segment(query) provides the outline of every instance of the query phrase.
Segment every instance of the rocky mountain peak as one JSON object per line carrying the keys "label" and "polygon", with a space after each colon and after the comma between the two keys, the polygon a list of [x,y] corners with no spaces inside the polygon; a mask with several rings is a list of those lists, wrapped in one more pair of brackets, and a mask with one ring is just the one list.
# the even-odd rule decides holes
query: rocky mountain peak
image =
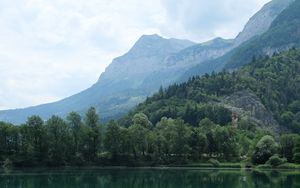
{"label": "rocky mountain peak", "polygon": [[255,36],[260,35],[267,31],[270,27],[272,23],[279,14],[293,2],[296,0],[273,0],[262,7],[262,9],[256,13],[253,17],[251,17],[247,24],[245,26],[242,32],[239,33],[235,40],[235,46],[237,46]]}
{"label": "rocky mountain peak", "polygon": [[138,40],[125,56],[127,56],[131,58],[134,57],[140,57],[155,56],[159,56],[171,53],[179,52],[178,51],[195,44],[195,43],[192,42],[187,40],[172,39],[167,39],[155,34],[152,35],[145,35],[141,36]]}

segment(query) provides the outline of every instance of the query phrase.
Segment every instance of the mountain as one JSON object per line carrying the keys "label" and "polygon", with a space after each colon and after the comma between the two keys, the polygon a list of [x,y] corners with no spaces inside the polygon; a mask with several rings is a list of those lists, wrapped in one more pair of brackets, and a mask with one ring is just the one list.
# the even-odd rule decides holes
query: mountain
{"label": "mountain", "polygon": [[[219,38],[200,44],[195,45],[181,51],[175,54],[168,58],[168,60],[171,64],[196,65],[201,67],[203,73],[210,72],[217,67],[209,65],[205,61],[210,61],[220,57],[226,54],[233,49],[256,36],[258,36],[266,32],[270,27],[272,23],[282,11],[290,5],[290,4],[296,0],[273,0],[262,7],[247,23],[242,31],[238,35],[235,39],[231,39],[227,40],[225,39]],[[195,68],[191,68],[192,71]]]}
{"label": "mountain", "polygon": [[225,68],[229,68],[232,69],[237,68],[252,61],[252,58],[256,56],[261,56],[270,55],[284,51],[294,47],[300,47],[300,1],[296,0],[296,1],[283,11],[272,23],[268,31],[244,43],[237,48],[232,51],[230,57],[227,61]]}
{"label": "mountain", "polygon": [[235,46],[237,46],[247,41],[253,37],[264,33],[270,28],[271,24],[278,15],[293,2],[296,0],[274,0],[270,2],[263,6],[263,8],[259,11],[252,17],[250,19],[246,25],[243,30],[235,39]]}
{"label": "mountain", "polygon": [[[155,78],[160,80],[164,79],[170,81],[161,85],[166,86],[171,83],[178,82],[186,81],[190,77],[196,75],[200,75],[214,71],[216,72],[222,70],[224,67],[226,62],[229,61],[233,50],[242,46],[250,40],[261,35],[269,30],[273,21],[277,18],[278,15],[292,3],[296,0],[273,0],[265,5],[248,21],[243,30],[235,39],[227,39],[217,38],[207,42],[199,44],[194,45],[180,51],[170,56],[166,60],[166,64],[170,65],[167,69],[173,69],[173,74],[166,74],[163,70],[162,73],[156,72],[153,74],[152,79],[147,79],[153,82]],[[179,69],[174,68],[174,67],[182,67]],[[163,78],[159,75],[163,75],[166,77]],[[171,79],[166,78],[169,76]]]}
{"label": "mountain", "polygon": [[[129,89],[133,90],[141,88],[145,89],[142,85],[146,85],[145,80],[153,73],[162,70],[165,66],[164,61],[168,56],[194,44],[190,41],[174,39],[165,39],[157,35],[153,35],[149,36],[142,36],[136,43],[128,53],[121,57],[114,59],[112,63],[108,67],[105,71],[100,77],[97,83],[96,82],[97,87],[105,87],[106,91],[110,94],[120,90]],[[155,89],[156,89],[163,83],[158,83]],[[150,89],[152,93],[152,88],[147,88],[146,94]]]}
{"label": "mountain", "polygon": [[26,121],[27,117],[34,115],[39,115],[44,119],[48,119],[52,114],[64,117],[71,111],[77,111],[83,114],[91,106],[95,106],[103,118],[115,117],[126,112],[144,99],[158,88],[162,84],[160,83],[152,87],[156,89],[146,89],[141,85],[145,85],[144,80],[154,72],[162,69],[165,65],[162,63],[166,57],[192,45],[196,44],[187,40],[169,39],[165,39],[157,35],[144,35],[137,41],[129,52],[122,56],[114,59],[96,83],[86,90],[57,102],[21,109],[0,111],[0,120],[16,123],[22,123]]}
{"label": "mountain", "polygon": [[143,113],[147,115],[152,123],[154,125],[164,117],[175,119],[179,118],[193,126],[198,126],[202,119],[208,118],[215,123],[222,125],[226,125],[232,122],[232,114],[236,114],[237,119],[240,127],[246,124],[255,125],[261,129],[273,132],[278,134],[284,131],[289,131],[300,132],[300,126],[300,50],[293,49],[289,51],[270,58],[266,57],[255,61],[234,72],[220,72],[209,75],[193,77],[188,82],[180,84],[175,84],[164,90],[160,91],[139,105],[125,117],[119,121],[123,126],[128,127],[131,123],[132,117],[138,113]]}
{"label": "mountain", "polygon": [[[299,0],[281,1],[283,0],[274,0],[263,7],[248,23],[242,33],[239,34],[234,41],[234,46],[226,53],[224,55],[214,59],[203,62],[192,67],[183,74],[178,81],[185,81],[190,77],[196,75],[202,75],[206,73],[217,72],[223,69],[236,69],[243,65],[251,62],[254,57],[269,55],[283,51],[285,51],[293,47],[300,47],[299,38],[300,40],[299,29],[300,26],[299,21]],[[267,21],[262,22],[258,21],[256,25],[254,21],[264,19],[264,15],[269,15]],[[249,40],[242,42],[252,36]],[[265,29],[257,29],[261,27]],[[262,32],[267,28],[266,32]],[[273,20],[270,15],[273,15]],[[252,29],[254,33],[251,33]]]}
{"label": "mountain", "polygon": [[217,38],[210,41],[200,44],[193,45],[178,52],[170,55],[163,60],[162,63],[164,66],[157,70],[152,72],[149,76],[147,76],[142,85],[143,90],[147,89],[150,91],[156,91],[160,85],[161,86],[165,87],[176,82],[184,72],[185,72],[190,68],[205,61],[214,59],[223,55],[229,50],[232,45],[232,40],[226,40],[221,38]]}
{"label": "mountain", "polygon": [[[225,62],[229,62],[235,54],[239,54],[238,49],[251,41],[269,28],[272,22],[289,4],[292,0],[274,0],[262,8],[254,17],[250,19],[245,28],[235,39],[229,40],[218,38],[212,40],[201,44],[196,44],[187,40],[169,39],[165,39],[157,35],[148,35],[142,36],[130,50],[124,55],[113,60],[112,62],[94,85],[86,90],[57,102],[21,109],[0,111],[0,120],[8,121],[14,123],[23,123],[29,115],[39,115],[45,119],[54,114],[64,117],[71,111],[77,111],[82,114],[91,106],[95,106],[100,113],[102,119],[106,120],[121,116],[147,97],[157,91],[160,86],[166,87],[173,83],[183,81],[194,75],[202,74],[220,70],[225,66]],[[247,55],[238,58],[241,60]]]}

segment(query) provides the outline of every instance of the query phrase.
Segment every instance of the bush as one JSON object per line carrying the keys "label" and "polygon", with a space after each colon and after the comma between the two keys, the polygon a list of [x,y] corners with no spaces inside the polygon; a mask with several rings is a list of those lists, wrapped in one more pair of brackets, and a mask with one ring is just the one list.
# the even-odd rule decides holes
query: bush
{"label": "bush", "polygon": [[283,164],[278,166],[277,168],[282,169],[300,169],[300,165],[299,165],[292,163],[285,163]]}
{"label": "bush", "polygon": [[272,136],[266,135],[260,139],[255,148],[254,153],[252,156],[252,162],[255,164],[265,164],[269,159],[269,158],[275,154],[278,148],[278,144],[277,144]]}
{"label": "bush", "polygon": [[82,166],[86,163],[85,162],[83,155],[77,152],[76,153],[73,159],[72,160],[72,164],[78,166]]}
{"label": "bush", "polygon": [[268,164],[263,164],[265,165],[259,165],[255,168],[260,169],[271,169],[272,167],[272,166]]}
{"label": "bush", "polygon": [[220,166],[220,162],[218,160],[214,159],[209,159],[208,162],[210,164],[214,167],[219,167]]}
{"label": "bush", "polygon": [[276,167],[288,161],[284,158],[281,158],[277,155],[273,155],[272,158],[271,156],[267,162],[267,164],[271,165],[272,167]]}
{"label": "bush", "polygon": [[3,168],[8,169],[10,169],[12,167],[12,163],[10,159],[6,159],[3,164]]}
{"label": "bush", "polygon": [[298,164],[300,164],[300,153],[295,153],[293,156],[293,161]]}

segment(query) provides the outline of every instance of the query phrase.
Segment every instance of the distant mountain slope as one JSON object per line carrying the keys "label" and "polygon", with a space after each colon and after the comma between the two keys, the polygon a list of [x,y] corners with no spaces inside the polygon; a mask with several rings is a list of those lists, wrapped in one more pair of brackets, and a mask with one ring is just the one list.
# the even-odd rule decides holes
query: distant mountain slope
{"label": "distant mountain slope", "polygon": [[129,52],[124,55],[113,60],[113,62],[107,67],[105,71],[100,77],[98,81],[95,85],[98,87],[104,87],[106,91],[101,91],[108,94],[114,93],[121,90],[128,89],[139,89],[144,80],[150,75],[154,72],[159,71],[165,67],[164,61],[168,56],[194,44],[190,41],[173,39],[165,39],[157,35],[149,35],[147,36],[142,36],[136,43]]}
{"label": "distant mountain slope", "polygon": [[76,111],[83,113],[91,106],[97,107],[103,119],[118,116],[126,112],[141,101],[145,99],[145,97],[155,91],[160,85],[155,85],[155,90],[151,90],[140,87],[143,83],[143,80],[152,73],[161,69],[164,67],[163,62],[166,57],[183,49],[195,44],[195,43],[185,40],[169,39],[165,39],[157,35],[145,35],[140,38],[129,52],[124,55],[113,60],[113,61],[99,78],[98,82],[91,87],[77,94],[57,102],[21,109],[0,111],[0,119],[6,121],[17,123],[21,123],[25,122],[27,117],[35,114],[40,116],[45,119],[54,114],[65,117],[64,116],[71,111]]}
{"label": "distant mountain slope", "polygon": [[231,115],[228,111],[238,114],[239,121],[246,120],[255,125],[263,129],[277,133],[288,130],[296,131],[300,131],[300,50],[292,50],[270,58],[265,58],[257,60],[235,72],[231,73],[227,72],[222,72],[215,74],[192,78],[186,83],[172,85],[165,90],[161,90],[141,104],[120,121],[124,126],[128,126],[133,115],[140,112],[145,113],[154,125],[163,117],[184,119],[186,123],[194,126],[198,126],[199,122],[205,118],[208,118],[216,123],[223,125],[231,122]]}
{"label": "distant mountain slope", "polygon": [[[179,81],[185,81],[190,77],[196,75],[202,75],[206,73],[217,72],[222,70],[223,68],[228,69],[234,69],[251,62],[253,57],[263,55],[271,55],[275,52],[285,51],[293,47],[299,47],[300,43],[299,42],[300,37],[299,32],[299,26],[300,28],[299,19],[300,11],[299,4],[299,0],[284,1],[280,0],[274,0],[268,4],[259,12],[254,17],[259,16],[255,19],[250,19],[250,21],[258,19],[260,16],[258,15],[265,15],[261,11],[265,10],[278,10],[274,12],[279,13],[279,10],[283,10],[273,21],[272,23],[268,24],[269,26],[268,30],[262,34],[258,35],[254,35],[252,38],[236,47],[233,48],[228,52],[222,56],[215,59],[203,62],[192,67],[188,70],[180,77]],[[241,35],[250,36],[242,33],[234,40],[239,44]],[[248,32],[248,26],[246,26],[243,32]],[[285,9],[281,8],[282,5],[289,6]]]}
{"label": "distant mountain slope", "polygon": [[230,53],[232,54],[227,63],[225,67],[228,68],[237,68],[245,64],[249,63],[254,56],[267,55],[271,55],[274,53],[278,53],[282,51],[285,51],[293,47],[300,47],[300,0],[297,0],[293,3],[278,16],[272,23],[268,31],[263,34],[252,39],[243,44]]}
{"label": "distant mountain slope", "polygon": [[259,35],[263,34],[265,32],[270,28],[271,24],[278,15],[293,2],[296,0],[274,0],[264,5],[262,9],[255,14],[248,22],[241,33],[236,37],[235,42],[235,46],[237,46],[247,41],[253,37]]}
{"label": "distant mountain slope", "polygon": [[176,53],[172,54],[165,59],[162,64],[165,66],[149,75],[144,81],[141,87],[152,91],[157,90],[159,86],[167,86],[176,82],[184,72],[188,70],[189,68],[206,61],[214,59],[221,56],[231,49],[232,45],[233,45],[232,40],[228,40],[217,38],[210,41],[201,44],[197,44],[184,49]]}

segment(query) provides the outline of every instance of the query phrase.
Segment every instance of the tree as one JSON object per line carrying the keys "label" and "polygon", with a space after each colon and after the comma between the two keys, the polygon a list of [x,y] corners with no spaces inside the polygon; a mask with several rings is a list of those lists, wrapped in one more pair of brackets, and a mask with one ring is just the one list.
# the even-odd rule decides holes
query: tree
{"label": "tree", "polygon": [[90,107],[86,114],[85,124],[88,126],[89,129],[88,133],[89,137],[89,152],[90,160],[95,161],[100,144],[101,135],[100,134],[99,116],[98,116],[95,108],[94,107]]}
{"label": "tree", "polygon": [[81,141],[82,123],[80,114],[76,112],[71,112],[67,117],[67,122],[72,131],[73,138],[74,144],[73,143],[74,149],[73,148],[75,156],[78,153],[79,149],[79,142]]}
{"label": "tree", "polygon": [[150,128],[152,127],[152,123],[149,120],[147,116],[143,113],[138,113],[134,115],[133,118],[133,124],[140,125],[144,127],[145,128],[151,129]]}
{"label": "tree", "polygon": [[8,134],[9,125],[8,124],[4,122],[0,122],[0,159],[1,161],[5,159],[5,158],[8,154],[8,143],[7,145],[9,135]]}
{"label": "tree", "polygon": [[216,126],[210,119],[206,118],[202,119],[199,123],[199,126],[200,128],[204,133],[210,131],[212,129],[216,128]]}
{"label": "tree", "polygon": [[280,156],[276,154],[276,155],[270,157],[268,161],[267,160],[267,164],[271,165],[272,167],[276,167],[286,162],[286,159],[285,158],[283,159],[279,157]]}
{"label": "tree", "polygon": [[171,141],[171,140],[174,136],[174,120],[171,118],[169,118],[163,117],[157,124],[154,131],[155,131],[158,136],[157,137],[157,149],[159,154],[160,152],[160,156],[169,158],[168,157],[171,155],[173,145]]}
{"label": "tree", "polygon": [[222,127],[218,126],[215,133],[215,138],[217,145],[218,150],[217,148],[218,153],[222,155],[223,159],[227,160],[225,161],[230,161],[230,160],[238,157],[239,155],[239,150],[238,139],[236,131],[237,130],[231,127]]}
{"label": "tree", "polygon": [[215,134],[216,134],[216,128],[220,125],[213,124],[215,123],[210,120],[211,119],[205,118],[201,120],[199,124],[199,129],[205,134],[207,141],[206,153],[210,155],[210,156],[217,152],[218,148],[218,147]]}
{"label": "tree", "polygon": [[159,142],[158,144],[159,139],[158,138],[158,134],[154,131],[147,131],[146,136],[146,150],[147,154],[151,156],[152,157],[151,159],[156,161],[158,160],[160,156],[159,155],[158,146]]}
{"label": "tree", "polygon": [[120,152],[121,144],[121,130],[118,124],[114,121],[110,121],[107,126],[107,127],[104,138],[104,145],[106,150],[112,154],[112,158],[114,162],[117,159]]}
{"label": "tree", "polygon": [[70,152],[71,154],[70,148],[70,144],[71,132],[66,122],[61,118],[57,116],[52,116],[46,123],[47,132],[47,136],[49,141],[49,156],[51,165],[61,165],[66,164],[66,161],[70,160]]}
{"label": "tree", "polygon": [[8,123],[2,122],[0,122],[0,161],[4,160],[8,157],[14,157],[19,154],[20,150],[19,146],[19,127],[13,125]]}
{"label": "tree", "polygon": [[38,160],[39,161],[43,160],[46,156],[47,148],[45,148],[45,144],[46,140],[45,137],[46,133],[45,132],[44,121],[38,116],[32,116],[30,117],[29,117],[25,125],[26,126],[25,130],[26,129],[25,136],[27,144],[28,147],[32,147],[32,156],[35,158],[32,160],[36,161]]}
{"label": "tree", "polygon": [[187,124],[186,125],[182,119],[178,119],[174,121],[174,134],[172,140],[173,145],[172,152],[174,154],[180,157],[180,158],[185,156],[185,154],[189,153],[190,148],[188,142],[191,132],[190,128]]}
{"label": "tree", "polygon": [[296,142],[294,142],[293,157],[293,162],[298,163],[296,164],[300,164],[300,136],[297,136],[294,141]]}
{"label": "tree", "polygon": [[278,144],[277,144],[272,136],[266,135],[267,136],[263,136],[256,145],[253,156],[252,155],[252,160],[254,164],[265,164],[269,159],[272,156],[277,153],[278,148]]}
{"label": "tree", "polygon": [[294,151],[293,151],[295,147],[295,143],[298,136],[299,137],[298,135],[293,134],[289,134],[287,135],[282,135],[280,139],[281,151],[282,155],[289,161],[287,162],[292,162],[293,158]]}
{"label": "tree", "polygon": [[147,129],[142,126],[139,124],[135,124],[131,126],[130,126],[128,130],[129,130],[130,139],[131,143],[130,142],[131,148],[136,160],[140,155],[141,153],[144,157],[145,156],[146,146],[146,137]]}
{"label": "tree", "polygon": [[191,133],[189,141],[189,145],[191,149],[191,154],[194,159],[197,160],[201,157],[201,155],[205,153],[207,145],[207,140],[206,135],[202,133],[201,129],[197,128],[193,128],[195,129],[192,129],[192,133]]}
{"label": "tree", "polygon": [[288,105],[290,106],[288,106],[291,111],[295,114],[299,112],[300,112],[300,100],[296,100],[294,101],[290,104]]}
{"label": "tree", "polygon": [[285,112],[281,115],[280,119],[281,118],[282,125],[283,124],[285,124],[287,126],[291,126],[291,124],[294,118],[295,117],[293,113],[289,111]]}

